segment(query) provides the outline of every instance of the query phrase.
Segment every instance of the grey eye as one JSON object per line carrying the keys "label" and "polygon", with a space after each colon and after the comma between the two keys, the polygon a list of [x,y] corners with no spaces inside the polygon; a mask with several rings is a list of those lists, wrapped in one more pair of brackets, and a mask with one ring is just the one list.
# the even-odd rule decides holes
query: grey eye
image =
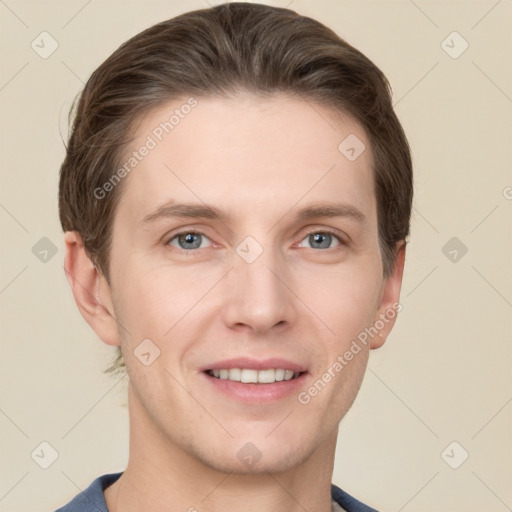
{"label": "grey eye", "polygon": [[[209,239],[203,234],[198,232],[190,231],[176,234],[173,238],[169,240],[168,244],[178,247],[185,250],[190,249],[196,249],[201,248],[203,241]],[[178,245],[175,244],[174,241],[177,241]]]}
{"label": "grey eye", "polygon": [[303,240],[307,240],[311,248],[327,249],[331,247],[331,243],[336,240],[337,244],[334,245],[339,245],[339,241],[338,237],[334,235],[327,232],[317,231],[318,232],[313,232],[307,235]]}

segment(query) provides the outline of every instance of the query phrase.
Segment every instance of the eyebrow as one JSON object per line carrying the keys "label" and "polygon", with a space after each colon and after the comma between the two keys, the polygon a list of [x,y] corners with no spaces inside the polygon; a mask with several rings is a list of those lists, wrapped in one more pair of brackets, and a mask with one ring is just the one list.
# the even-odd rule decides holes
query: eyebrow
{"label": "eyebrow", "polygon": [[[151,223],[161,219],[177,217],[183,218],[204,219],[219,220],[225,223],[230,221],[230,215],[215,207],[205,204],[181,203],[170,201],[160,206],[152,213],[146,215],[140,222],[143,224]],[[367,225],[368,219],[360,210],[354,206],[349,204],[313,204],[298,211],[295,216],[295,221],[300,222],[316,218],[327,217],[343,217],[351,219],[363,225]]]}

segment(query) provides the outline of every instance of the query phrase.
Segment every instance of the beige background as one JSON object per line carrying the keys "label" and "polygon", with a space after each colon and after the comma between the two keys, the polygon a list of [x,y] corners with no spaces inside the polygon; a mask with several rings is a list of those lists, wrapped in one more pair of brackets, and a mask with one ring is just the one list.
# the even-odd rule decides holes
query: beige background
{"label": "beige background", "polygon": [[[321,20],[370,57],[384,71],[392,83],[396,108],[412,146],[416,189],[412,230],[402,293],[403,311],[385,347],[372,353],[361,393],[341,426],[333,482],[383,512],[401,511],[500,512],[512,509],[512,269],[512,172],[511,1],[291,1],[289,7]],[[113,351],[98,340],[77,311],[63,271],[64,244],[57,213],[58,170],[65,151],[60,137],[67,137],[67,110],[92,71],[122,42],[148,26],[182,12],[208,6],[205,1],[38,1],[0,0],[0,31],[2,42],[0,81],[2,185],[0,195],[2,247],[0,285],[2,352],[0,360],[0,511],[51,511],[64,504],[99,475],[124,470],[128,457],[128,421],[125,403],[126,380],[102,375]],[[30,46],[42,31],[48,31],[60,46],[48,59],[42,59]],[[47,469],[40,468],[30,455],[45,440],[58,452],[58,459]],[[449,57],[440,43],[456,30],[470,46],[457,58]],[[54,242],[58,252],[44,264],[31,250],[43,236]],[[453,236],[469,249],[454,263],[441,250]],[[465,449],[470,457],[457,469],[452,469],[440,455],[453,440],[459,443],[447,460],[457,461]],[[462,48],[462,39],[448,38],[452,53]],[[267,2],[284,7],[290,0]]]}

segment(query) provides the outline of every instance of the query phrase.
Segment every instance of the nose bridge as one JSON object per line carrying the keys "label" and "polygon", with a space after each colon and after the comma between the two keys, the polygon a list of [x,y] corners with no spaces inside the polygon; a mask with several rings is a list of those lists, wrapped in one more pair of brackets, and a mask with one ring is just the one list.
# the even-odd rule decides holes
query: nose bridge
{"label": "nose bridge", "polygon": [[230,273],[229,282],[226,293],[225,321],[231,325],[244,324],[257,331],[264,331],[284,321],[292,322],[295,308],[293,302],[293,295],[285,284],[288,273],[281,256],[275,248],[270,245],[264,246],[252,237],[247,237],[236,248],[236,253],[234,257],[233,269]]}

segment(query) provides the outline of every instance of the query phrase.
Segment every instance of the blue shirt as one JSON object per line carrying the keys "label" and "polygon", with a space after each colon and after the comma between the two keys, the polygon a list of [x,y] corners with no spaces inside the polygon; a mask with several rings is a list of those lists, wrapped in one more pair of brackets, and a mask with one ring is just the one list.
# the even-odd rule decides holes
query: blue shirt
{"label": "blue shirt", "polygon": [[[91,483],[89,487],[72,499],[69,503],[54,512],[108,512],[103,492],[107,487],[115,482],[122,474],[122,472],[117,473],[106,474],[97,478]],[[379,512],[357,500],[338,487],[332,484],[331,487],[331,498],[336,502],[347,512]]]}

